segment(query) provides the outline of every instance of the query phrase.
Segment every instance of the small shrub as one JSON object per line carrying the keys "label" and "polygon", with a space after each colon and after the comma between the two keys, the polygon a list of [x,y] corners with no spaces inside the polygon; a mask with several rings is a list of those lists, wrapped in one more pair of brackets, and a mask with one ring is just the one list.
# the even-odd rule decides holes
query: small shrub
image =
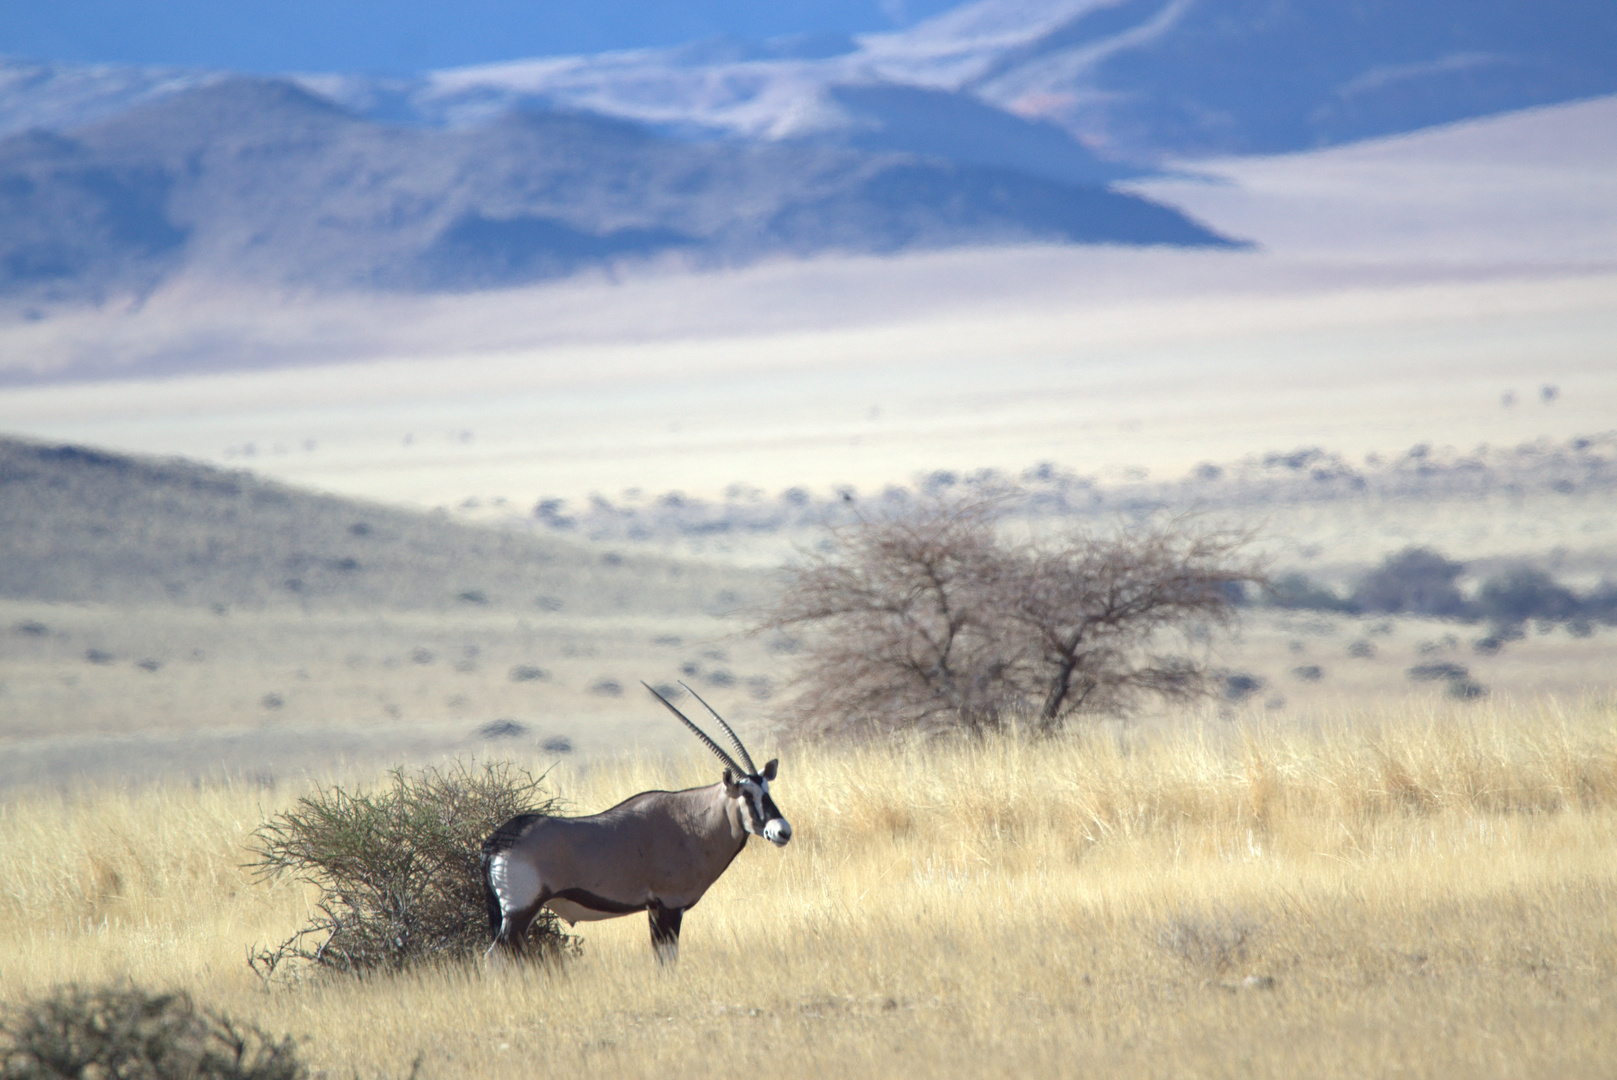
{"label": "small shrub", "polygon": [[[419,963],[464,960],[479,956],[489,941],[480,857],[482,840],[517,813],[553,813],[557,802],[543,793],[542,779],[508,764],[486,764],[478,769],[458,763],[446,769],[428,768],[414,774],[393,770],[390,784],[375,792],[351,793],[336,787],[319,789],[260,826],[253,835],[254,867],[264,876],[288,874],[320,888],[312,923],[278,946],[259,950],[248,962],[268,979],[285,963],[347,973],[398,971]],[[547,910],[534,923],[529,943],[544,955],[558,955],[576,947]]]}
{"label": "small shrub", "polygon": [[1609,625],[1617,625],[1617,583],[1610,580],[1603,580],[1599,585],[1580,599],[1580,608],[1587,619],[1603,622]]}
{"label": "small shrub", "polygon": [[1266,684],[1263,678],[1249,674],[1236,672],[1228,675],[1224,678],[1223,695],[1226,700],[1233,702],[1242,702],[1264,688]]}
{"label": "small shrub", "polygon": [[1516,566],[1490,578],[1482,584],[1477,596],[1477,606],[1481,613],[1493,622],[1517,624],[1528,619],[1563,620],[1575,617],[1579,612],[1579,600],[1571,591],[1557,582],[1546,571],[1528,566]]}
{"label": "small shrub", "polygon": [[1242,915],[1230,913],[1184,914],[1174,918],[1156,931],[1157,944],[1192,969],[1208,977],[1218,977],[1247,962],[1251,946],[1259,931],[1259,926]]}
{"label": "small shrub", "polygon": [[1469,675],[1468,669],[1452,662],[1436,662],[1409,667],[1406,674],[1413,681],[1428,681],[1466,679]]}
{"label": "small shrub", "polygon": [[530,665],[517,665],[511,668],[509,675],[510,680],[514,682],[539,681],[545,681],[549,679],[549,672],[542,668]]}
{"label": "small shrub", "polygon": [[1352,613],[1357,610],[1352,602],[1339,596],[1327,587],[1317,584],[1300,571],[1280,576],[1275,580],[1269,592],[1271,605],[1288,610],[1311,610],[1346,613]]}
{"label": "small shrub", "polygon": [[1320,682],[1324,676],[1324,669],[1318,665],[1301,665],[1291,669],[1291,674],[1298,679],[1305,682]]}
{"label": "small shrub", "polygon": [[0,1022],[0,1076],[8,1080],[58,1080],[69,1077],[115,1077],[136,1080],[216,1080],[302,1080],[309,1072],[298,1060],[291,1038],[273,1039],[256,1026],[238,1024],[219,1012],[196,1009],[188,993],[155,993],[131,986],[84,989],[70,986],[56,990],[51,996],[8,1008]]}
{"label": "small shrub", "polygon": [[1386,558],[1380,566],[1364,576],[1356,587],[1351,599],[1354,606],[1364,612],[1392,614],[1403,613],[1450,617],[1464,615],[1468,608],[1455,583],[1464,570],[1463,565],[1449,560],[1434,550],[1420,547],[1410,547]]}

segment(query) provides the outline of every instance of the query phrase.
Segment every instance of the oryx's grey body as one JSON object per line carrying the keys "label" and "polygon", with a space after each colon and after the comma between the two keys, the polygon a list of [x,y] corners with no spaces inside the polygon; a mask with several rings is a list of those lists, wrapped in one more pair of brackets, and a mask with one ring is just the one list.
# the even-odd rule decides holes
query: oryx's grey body
{"label": "oryx's grey body", "polygon": [[574,819],[523,814],[505,823],[483,844],[483,864],[494,950],[500,946],[520,954],[527,928],[545,906],[570,923],[610,918],[641,911],[649,913],[653,944],[661,960],[675,955],[683,912],[696,904],[746,844],[749,835],[761,835],[781,847],[790,839],[791,829],[774,805],[767,786],[777,773],[775,760],[758,771],[729,727],[714,712],[748,767],[744,770],[659,694],[659,698],[727,764],[718,784],[684,791],[644,791],[599,814]]}

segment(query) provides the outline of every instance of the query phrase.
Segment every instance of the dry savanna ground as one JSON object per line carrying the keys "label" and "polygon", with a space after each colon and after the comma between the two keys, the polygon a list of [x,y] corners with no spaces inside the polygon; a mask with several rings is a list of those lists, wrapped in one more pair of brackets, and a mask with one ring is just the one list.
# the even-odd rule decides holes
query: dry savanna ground
{"label": "dry savanna ground", "polygon": [[[263,986],[244,964],[249,947],[282,938],[306,918],[311,894],[295,883],[258,881],[242,866],[253,827],[298,794],[291,788],[181,786],[13,796],[0,809],[0,999],[15,1001],[59,983],[122,979],[191,990],[202,1002],[303,1040],[304,1058],[326,1075],[405,1076],[418,1058],[424,1076],[970,1075],[1261,1076],[1603,1076],[1617,1055],[1617,710],[1610,701],[1495,698],[1479,704],[1412,698],[1395,708],[1294,718],[1185,716],[1165,725],[1091,728],[1062,741],[786,747],[775,795],[796,829],[786,850],[750,847],[687,920],[678,969],[656,968],[640,917],[587,926],[582,957],[554,971],[451,967],[399,977]],[[641,788],[710,780],[711,760],[627,758],[552,773],[557,792],[584,811]]]}

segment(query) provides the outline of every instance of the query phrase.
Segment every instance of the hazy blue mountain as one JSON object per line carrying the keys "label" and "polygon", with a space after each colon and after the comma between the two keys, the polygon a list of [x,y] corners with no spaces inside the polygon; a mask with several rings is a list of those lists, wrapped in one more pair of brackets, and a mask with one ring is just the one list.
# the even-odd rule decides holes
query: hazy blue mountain
{"label": "hazy blue mountain", "polygon": [[[350,70],[246,81],[220,71],[0,60],[0,158],[0,293],[33,298],[144,290],[180,271],[319,286],[460,289],[534,280],[622,259],[677,257],[697,266],[736,262],[778,252],[867,251],[1018,240],[1210,244],[1220,240],[1175,212],[1104,189],[1105,183],[1187,155],[1295,150],[1617,90],[1617,4],[1609,0],[1422,0],[1359,0],[1351,5],[1285,0],[982,0],[957,6],[789,3],[775,9],[717,0],[679,9],[617,0],[588,14],[603,25],[612,10],[643,18],[634,40],[655,43],[698,26],[704,33],[680,44],[380,76]],[[306,37],[369,13],[392,34],[414,34],[434,10],[418,3],[322,5],[290,0],[278,8],[230,6],[232,33],[302,12]],[[455,10],[478,27],[444,30],[466,57],[496,55],[469,43],[511,14],[508,6],[475,0]],[[188,12],[212,26],[226,9],[188,2],[151,6],[152,33]],[[123,26],[137,7],[60,0],[80,17]],[[3,33],[65,25],[43,6],[25,4]],[[513,51],[541,49],[514,31],[503,39]],[[555,28],[585,17],[569,7]]]}
{"label": "hazy blue mountain", "polygon": [[[995,163],[1073,180],[1093,174],[1095,155],[1142,164],[1201,154],[1294,151],[1516,109],[1617,92],[1617,5],[1608,0],[1421,0],[1362,0],[1351,5],[1287,0],[977,0],[898,32],[855,36],[853,49],[831,47],[803,54],[727,41],[687,47],[511,63],[440,72],[390,85],[389,98],[365,80],[333,80],[321,88],[363,110],[371,97],[425,122],[450,124],[480,119],[516,105],[565,105],[632,119],[671,133],[698,132],[751,141],[794,139],[918,150],[966,163],[989,153]],[[1083,145],[1056,149],[1043,132],[1059,132]]]}
{"label": "hazy blue mountain", "polygon": [[746,145],[671,140],[628,122],[582,113],[517,113],[483,126],[446,129],[386,125],[363,119],[284,80],[237,79],[202,86],[62,135],[33,132],[0,141],[0,293],[29,298],[95,297],[114,290],[143,291],[183,268],[213,277],[324,287],[467,289],[510,284],[567,274],[585,266],[676,253],[694,266],[736,263],[775,253],[807,254],[827,250],[882,252],[918,247],[1023,241],[1207,244],[1228,243],[1177,213],[1135,197],[990,166],[968,166],[915,155],[793,143]]}
{"label": "hazy blue mountain", "polygon": [[0,55],[0,135],[36,129],[60,132],[111,116],[139,104],[160,99],[226,77],[221,71],[118,65],[84,65],[67,62],[10,59]]}
{"label": "hazy blue mountain", "polygon": [[1048,120],[1024,118],[965,93],[886,83],[829,86],[826,97],[845,120],[842,124],[803,136],[807,141],[877,151],[907,152],[977,166],[1002,167],[1061,182],[1099,184],[1140,174],[1143,170],[1101,157],[1073,138],[1070,133]]}
{"label": "hazy blue mountain", "polygon": [[1273,152],[1339,143],[1509,110],[1617,92],[1617,5],[1607,0],[1419,0],[1358,0],[1350,4],[1299,0],[1124,0],[1090,6],[974,71],[957,87],[1019,112],[1049,117],[1095,143],[1135,157],[1176,154]]}
{"label": "hazy blue mountain", "polygon": [[11,292],[56,292],[64,282],[72,294],[97,297],[113,289],[145,291],[179,266],[189,231],[169,216],[168,203],[174,184],[170,173],[153,162],[116,161],[81,144],[50,133],[31,132],[0,143],[0,289]]}
{"label": "hazy blue mountain", "polygon": [[[511,47],[463,53],[467,59],[510,61],[381,76],[359,62],[287,65],[330,72],[297,76],[309,87],[372,119],[442,126],[482,125],[507,112],[561,107],[618,116],[675,136],[759,142],[806,139],[839,146],[920,152],[965,164],[992,164],[1077,183],[1108,175],[1100,160],[1148,163],[1195,154],[1285,151],[1347,141],[1520,108],[1617,92],[1617,5],[1608,0],[1421,0],[1361,0],[1351,5],[1302,0],[980,0],[946,9],[941,2],[903,5],[902,28],[873,32],[896,7],[849,0],[840,5],[744,5],[647,6],[643,43],[653,44],[666,18],[692,31],[683,44],[564,56],[518,35],[502,39]],[[0,61],[0,133],[36,126],[60,130],[217,77],[217,72]],[[374,4],[325,5],[307,21],[360,18]],[[589,18],[607,27],[610,5],[564,12],[557,25]],[[483,17],[486,1],[465,8],[465,22],[482,34],[501,20]],[[426,7],[407,3],[397,9],[401,27],[425,17]],[[472,30],[458,24],[442,27],[446,42]],[[616,0],[627,13],[640,0]]]}

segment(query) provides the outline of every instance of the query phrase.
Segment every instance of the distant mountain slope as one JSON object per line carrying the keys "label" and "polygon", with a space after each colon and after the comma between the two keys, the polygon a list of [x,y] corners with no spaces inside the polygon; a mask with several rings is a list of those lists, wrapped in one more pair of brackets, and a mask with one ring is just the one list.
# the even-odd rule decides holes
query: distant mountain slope
{"label": "distant mountain slope", "polygon": [[747,146],[673,141],[622,121],[574,113],[512,114],[486,126],[445,130],[383,125],[363,120],[285,81],[237,79],[196,88],[62,136],[32,133],[0,141],[0,294],[51,297],[98,296],[119,288],[139,292],[182,267],[211,276],[304,286],[466,289],[511,284],[569,273],[583,266],[674,253],[700,266],[831,249],[867,252],[1023,240],[1203,245],[1229,242],[1172,211],[1137,197],[981,165],[957,165],[934,158],[805,145]]}
{"label": "distant mountain slope", "polygon": [[1617,92],[1617,6],[1606,0],[1558,0],[1550,5],[1523,0],[1363,0],[1350,4],[1289,0],[1121,0],[1088,8],[972,73],[959,87],[1020,113],[1051,118],[1095,144],[1129,156],[1267,153],[1334,144],[1516,109]]}
{"label": "distant mountain slope", "polygon": [[[515,110],[580,109],[635,121],[667,134],[765,142],[807,140],[824,145],[921,152],[959,163],[1009,168],[1066,182],[1091,182],[1117,175],[1122,161],[1139,165],[1196,155],[1300,150],[1545,104],[1617,93],[1617,6],[1606,0],[1422,0],[1368,0],[1350,5],[1291,0],[975,0],[895,32],[857,35],[829,32],[756,41],[716,12],[719,36],[679,46],[532,59],[384,77],[339,71],[296,76],[308,86],[371,118],[440,126],[478,125]],[[0,135],[38,126],[58,132],[221,77],[217,72],[0,60]]]}
{"label": "distant mountain slope", "polygon": [[[687,614],[714,606],[716,594],[736,585],[737,572],[652,557],[619,558],[573,542],[472,526],[439,517],[295,489],[236,471],[225,471],[179,459],[154,459],[0,437],[0,596],[9,600],[261,608],[291,605],[327,609],[566,611],[577,614],[633,611]],[[653,599],[645,588],[648,580],[660,583]]]}
{"label": "distant mountain slope", "polygon": [[1288,0],[976,0],[900,32],[860,36],[847,49],[824,56],[773,55],[767,50],[669,49],[538,60],[437,72],[414,81],[330,80],[329,92],[362,108],[383,106],[432,122],[451,123],[541,101],[584,108],[669,128],[717,131],[748,140],[804,139],[895,148],[924,143],[952,159],[991,151],[997,163],[1025,169],[1041,158],[1050,167],[1048,132],[1063,132],[1083,145],[1063,154],[1150,163],[1187,156],[1306,149],[1522,108],[1617,92],[1617,6],[1606,0],[1567,0],[1549,5],[1523,0],[1366,0],[1352,5]]}

